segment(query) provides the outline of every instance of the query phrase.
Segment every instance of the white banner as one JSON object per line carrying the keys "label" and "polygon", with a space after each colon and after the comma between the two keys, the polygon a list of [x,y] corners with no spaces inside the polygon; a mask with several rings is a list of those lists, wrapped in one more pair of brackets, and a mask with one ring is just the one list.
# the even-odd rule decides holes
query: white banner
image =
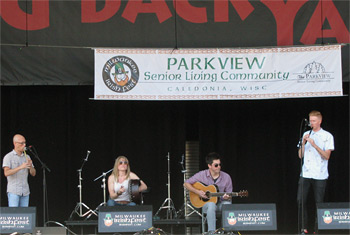
{"label": "white banner", "polygon": [[227,48],[213,49],[120,49],[95,49],[95,99],[110,100],[216,100],[288,98],[342,96],[341,45],[336,45],[323,46],[252,49],[231,49]]}

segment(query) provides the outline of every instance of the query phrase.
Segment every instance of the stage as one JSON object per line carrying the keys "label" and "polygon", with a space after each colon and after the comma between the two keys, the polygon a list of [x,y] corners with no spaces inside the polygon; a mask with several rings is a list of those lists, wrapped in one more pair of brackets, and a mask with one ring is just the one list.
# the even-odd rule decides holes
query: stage
{"label": "stage", "polygon": [[[201,218],[193,219],[165,219],[153,220],[153,227],[160,229],[166,233],[164,234],[189,234],[194,235],[201,234]],[[65,221],[65,225],[72,231],[77,234],[108,234],[106,233],[98,233],[98,220],[76,220],[74,221]],[[231,231],[235,234],[245,235],[247,234],[251,235],[258,234],[260,235],[265,234],[283,234],[276,231]],[[330,235],[345,234],[349,234],[349,230],[324,230],[317,233],[320,234],[326,234]],[[290,232],[292,233],[282,233],[288,235],[299,235],[296,233]],[[68,230],[66,234],[71,234]],[[128,234],[135,234],[133,233],[125,233]],[[125,234],[124,232],[119,234]],[[297,230],[297,228],[294,229]]]}
{"label": "stage", "polygon": [[[190,234],[196,234],[200,232],[201,224],[201,219],[165,219],[153,220],[153,227],[162,229],[165,232],[172,234],[186,234],[186,230],[189,229]],[[74,221],[65,221],[65,225],[73,231],[79,234],[84,234],[93,232],[98,235],[98,220],[76,220]]]}

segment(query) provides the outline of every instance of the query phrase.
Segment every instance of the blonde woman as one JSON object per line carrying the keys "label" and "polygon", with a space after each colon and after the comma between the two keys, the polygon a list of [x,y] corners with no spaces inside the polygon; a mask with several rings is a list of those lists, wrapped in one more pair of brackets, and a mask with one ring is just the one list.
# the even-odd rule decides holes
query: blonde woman
{"label": "blonde woman", "polygon": [[[128,159],[124,156],[119,156],[115,161],[114,168],[112,172],[108,179],[108,189],[110,197],[107,203],[107,206],[118,206],[123,205],[132,206],[136,205],[135,203],[130,201],[129,181],[134,179],[139,181],[139,177],[134,173],[130,171],[130,165]],[[140,179],[139,193],[147,189],[147,185]]]}

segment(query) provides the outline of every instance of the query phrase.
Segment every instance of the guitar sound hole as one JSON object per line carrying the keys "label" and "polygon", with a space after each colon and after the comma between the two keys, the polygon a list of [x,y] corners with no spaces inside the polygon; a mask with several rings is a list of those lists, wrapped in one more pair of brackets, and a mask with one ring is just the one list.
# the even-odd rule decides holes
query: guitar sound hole
{"label": "guitar sound hole", "polygon": [[201,198],[202,201],[206,202],[210,200],[210,192],[206,191],[208,192],[205,193],[208,198]]}
{"label": "guitar sound hole", "polygon": [[205,202],[209,201],[209,199],[201,198],[201,200]]}

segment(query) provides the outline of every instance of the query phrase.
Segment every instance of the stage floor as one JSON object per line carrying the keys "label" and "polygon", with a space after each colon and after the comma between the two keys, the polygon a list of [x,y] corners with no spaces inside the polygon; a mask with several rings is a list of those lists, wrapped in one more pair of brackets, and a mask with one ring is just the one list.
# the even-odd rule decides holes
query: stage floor
{"label": "stage floor", "polygon": [[[159,233],[154,233],[159,235],[164,234],[168,234],[197,235],[201,235],[201,219],[164,219],[160,220],[153,220],[153,227],[159,229]],[[73,232],[77,234],[111,234],[109,233],[98,233],[98,224],[97,220],[79,220],[75,221],[65,221],[65,225]],[[233,231],[234,234],[239,235],[269,235],[273,234],[294,235],[299,235],[296,233],[283,233],[276,231]],[[323,230],[318,232],[318,234],[333,235],[350,234],[348,230],[326,230],[328,231]],[[110,233],[115,235],[124,234],[135,234],[133,233]],[[68,232],[67,232],[67,234],[73,234]]]}

